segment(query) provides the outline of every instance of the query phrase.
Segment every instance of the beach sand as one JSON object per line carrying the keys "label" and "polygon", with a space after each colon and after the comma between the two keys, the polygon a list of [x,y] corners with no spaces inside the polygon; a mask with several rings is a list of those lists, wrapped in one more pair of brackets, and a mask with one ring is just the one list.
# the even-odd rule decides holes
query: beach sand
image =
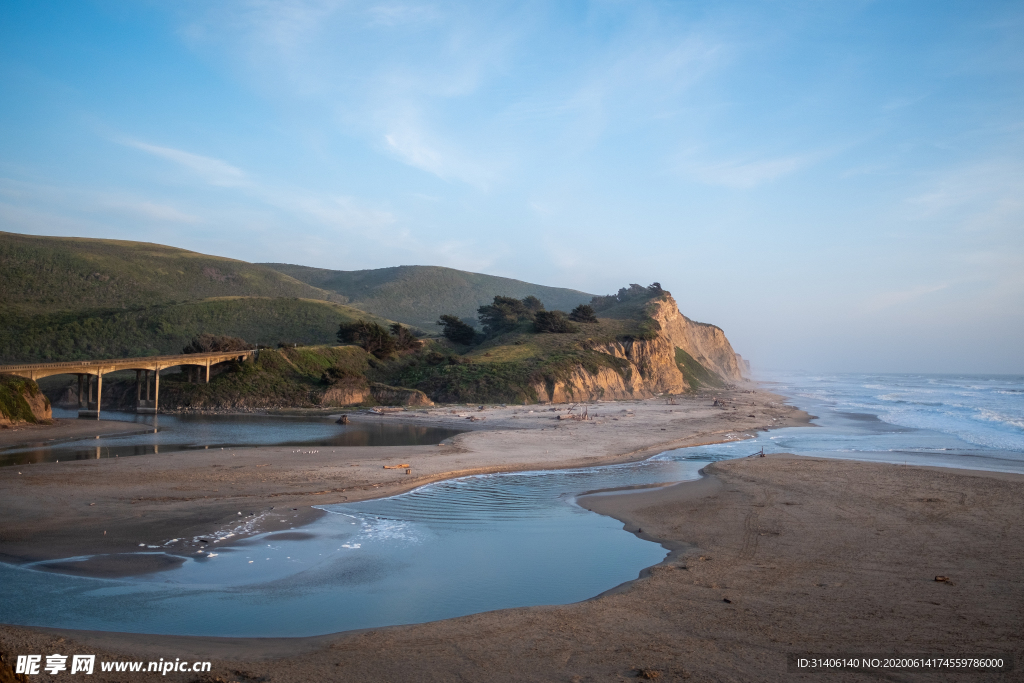
{"label": "beach sand", "polygon": [[[716,394],[727,398],[727,409],[712,406],[710,398],[684,397],[599,403],[587,406],[591,421],[559,420],[569,406],[450,407],[373,415],[352,412],[352,421],[395,422],[470,429],[438,446],[390,447],[272,447],[200,450],[0,468],[0,495],[4,513],[0,521],[0,561],[18,564],[93,554],[108,555],[75,567],[75,572],[107,577],[137,573],[144,567],[124,554],[151,546],[185,557],[231,533],[234,540],[265,531],[283,530],[309,522],[324,513],[312,506],[387,496],[436,480],[472,473],[573,467],[637,460],[673,447],[746,438],[757,428],[806,424],[808,415],[784,404],[781,397],[762,391],[738,390]],[[410,464],[410,474],[383,466]]]}
{"label": "beach sand", "polygon": [[[214,661],[211,675],[168,674],[167,680],[232,681],[597,681],[636,680],[641,671],[660,680],[764,681],[779,680],[957,680],[955,674],[788,673],[788,654],[1010,654],[1021,664],[1024,653],[1024,531],[1020,523],[1024,476],[781,456],[722,461],[706,467],[706,479],[657,489],[580,497],[582,506],[623,520],[626,529],[673,550],[668,559],[636,580],[581,604],[496,611],[438,622],[296,639],[196,638],[0,627],[0,650],[7,656],[30,653],[97,654],[102,659],[190,658]],[[631,458],[659,447],[634,436],[587,438],[586,426],[517,431],[509,442],[501,429],[461,435],[457,447],[440,448],[438,470],[462,457],[465,468],[501,466],[481,460],[482,444],[508,449],[508,468],[524,465],[530,448],[557,452],[569,460]],[[409,486],[388,472],[373,482],[370,453],[349,455],[361,471],[326,483],[350,483],[366,496]],[[634,409],[635,417],[618,420],[655,433],[674,419],[663,402],[651,401],[652,408],[606,404],[610,410]],[[3,490],[18,493],[16,510],[27,510],[30,496],[19,489],[75,488],[60,473],[31,484],[3,482]],[[172,468],[138,465],[154,495],[182,475]],[[668,434],[684,440],[714,440],[715,412],[705,417],[695,402],[692,422],[705,421],[708,431]],[[255,483],[239,479],[207,483],[226,493],[253,490]],[[151,680],[154,674],[97,674],[91,680]],[[34,523],[45,532],[41,547],[60,539],[41,514]],[[51,552],[26,540],[0,546],[39,554]],[[108,491],[110,511],[125,514],[129,529],[144,530],[145,524],[133,524]],[[1014,674],[971,674],[972,680],[1013,680]],[[96,474],[75,496],[101,492]],[[141,456],[110,465],[117,468],[164,456]],[[212,455],[232,463],[256,456]],[[303,500],[310,492],[294,490],[291,500]],[[302,467],[317,471],[313,453]],[[147,501],[145,510],[161,510],[157,501]],[[283,476],[273,480],[282,489],[290,481]],[[169,520],[178,503],[166,502]]]}

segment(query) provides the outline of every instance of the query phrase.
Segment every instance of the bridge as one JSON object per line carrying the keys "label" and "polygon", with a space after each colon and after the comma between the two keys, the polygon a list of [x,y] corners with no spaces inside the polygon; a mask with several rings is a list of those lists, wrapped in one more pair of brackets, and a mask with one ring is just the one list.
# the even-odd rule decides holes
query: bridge
{"label": "bridge", "polygon": [[[216,352],[117,359],[11,365],[0,366],[0,374],[10,374],[34,380],[60,374],[78,374],[78,392],[79,418],[100,418],[103,376],[115,371],[136,370],[136,412],[143,414],[156,414],[158,410],[160,372],[171,367],[183,367],[187,369],[189,381],[199,381],[205,367],[205,381],[209,383],[211,366],[228,361],[242,360],[259,354],[256,350]],[[92,396],[95,384],[95,402]]]}

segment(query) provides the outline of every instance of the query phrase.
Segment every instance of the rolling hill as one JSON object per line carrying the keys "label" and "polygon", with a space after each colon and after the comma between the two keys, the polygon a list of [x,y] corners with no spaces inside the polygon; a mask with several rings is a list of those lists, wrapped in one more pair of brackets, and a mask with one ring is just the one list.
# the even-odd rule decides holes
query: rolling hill
{"label": "rolling hill", "polygon": [[518,280],[434,266],[402,266],[369,270],[343,271],[275,263],[261,264],[309,285],[344,297],[344,302],[356,308],[436,334],[438,317],[443,314],[453,314],[475,324],[479,306],[492,302],[496,294],[520,299],[532,295],[540,299],[548,310],[570,310],[579,304],[590,302],[592,295],[576,290],[532,284]]}
{"label": "rolling hill", "polygon": [[344,303],[338,295],[314,287],[267,267],[156,244],[115,240],[34,236],[0,232],[0,313],[31,314],[106,308],[124,308],[191,301],[228,296],[293,297]]}

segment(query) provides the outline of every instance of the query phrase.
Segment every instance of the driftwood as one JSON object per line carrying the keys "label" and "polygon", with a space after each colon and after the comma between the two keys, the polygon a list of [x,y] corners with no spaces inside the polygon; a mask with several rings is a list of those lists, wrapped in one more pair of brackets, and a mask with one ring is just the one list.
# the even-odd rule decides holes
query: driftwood
{"label": "driftwood", "polygon": [[409,464],[401,464],[399,465],[388,466],[388,465],[383,466],[384,469],[404,469],[409,468],[412,466]]}

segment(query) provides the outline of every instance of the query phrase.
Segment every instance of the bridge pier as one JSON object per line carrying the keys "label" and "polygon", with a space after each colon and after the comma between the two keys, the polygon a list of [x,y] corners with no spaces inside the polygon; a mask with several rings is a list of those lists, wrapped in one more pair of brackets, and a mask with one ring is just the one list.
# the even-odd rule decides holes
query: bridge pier
{"label": "bridge pier", "polygon": [[[150,370],[137,370],[137,393],[136,410],[137,414],[156,414],[158,405],[159,381],[159,370],[155,370],[155,390],[151,392],[152,387],[151,383]],[[142,383],[141,376],[145,372],[145,398],[142,398]]]}
{"label": "bridge pier", "polygon": [[[87,396],[87,400],[84,407],[82,405],[82,381],[83,375],[79,374],[79,410],[78,417],[86,419],[99,419],[101,411],[102,377],[102,372],[95,375],[89,374],[84,375],[88,387]],[[93,400],[93,377],[96,377],[96,398],[95,403]]]}

